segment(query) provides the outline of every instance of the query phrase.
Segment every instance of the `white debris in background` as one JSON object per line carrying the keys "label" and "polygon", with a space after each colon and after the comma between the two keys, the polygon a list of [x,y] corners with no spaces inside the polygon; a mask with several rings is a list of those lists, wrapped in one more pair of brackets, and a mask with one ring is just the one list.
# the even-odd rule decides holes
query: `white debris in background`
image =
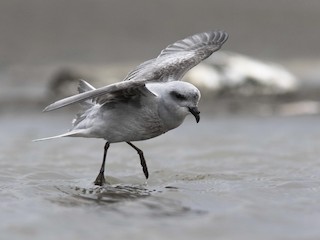
{"label": "white debris in background", "polygon": [[201,63],[197,66],[189,71],[186,76],[185,79],[190,82],[205,89],[212,90],[217,90],[222,88],[223,86],[221,74],[214,68],[206,64]]}
{"label": "white debris in background", "polygon": [[318,101],[310,101],[304,100],[306,101],[301,101],[290,103],[280,104],[278,108],[278,112],[280,115],[287,116],[303,115],[312,114],[319,114],[320,110],[320,102]]}
{"label": "white debris in background", "polygon": [[187,81],[194,83],[198,87],[210,90],[219,91],[225,90],[243,95],[270,94],[281,94],[293,92],[298,89],[298,82],[297,78],[283,67],[273,63],[269,63],[242,55],[234,53],[221,51],[216,53],[198,66],[190,70],[186,77]]}
{"label": "white debris in background", "polygon": [[[203,93],[231,93],[235,95],[249,96],[262,95],[271,95],[291,93],[297,91],[299,86],[297,78],[291,73],[283,67],[274,63],[268,63],[242,55],[235,53],[218,51],[206,60],[195,67],[188,72],[184,79],[200,88]],[[133,69],[138,64],[132,64],[110,65],[98,65],[93,66],[89,65],[83,65],[75,66],[71,69],[62,68],[52,75],[49,86],[48,86],[52,96],[56,96],[64,97],[75,93],[77,83],[80,78],[86,79],[93,85],[99,87],[119,81],[125,77],[129,71]]]}

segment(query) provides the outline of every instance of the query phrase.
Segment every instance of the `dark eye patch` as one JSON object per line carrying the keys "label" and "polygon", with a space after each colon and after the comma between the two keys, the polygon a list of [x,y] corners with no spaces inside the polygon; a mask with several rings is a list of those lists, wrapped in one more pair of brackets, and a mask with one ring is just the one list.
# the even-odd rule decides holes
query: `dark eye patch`
{"label": "dark eye patch", "polygon": [[171,95],[180,100],[186,100],[187,99],[186,96],[185,96],[178,92],[174,91],[173,92],[172,90]]}

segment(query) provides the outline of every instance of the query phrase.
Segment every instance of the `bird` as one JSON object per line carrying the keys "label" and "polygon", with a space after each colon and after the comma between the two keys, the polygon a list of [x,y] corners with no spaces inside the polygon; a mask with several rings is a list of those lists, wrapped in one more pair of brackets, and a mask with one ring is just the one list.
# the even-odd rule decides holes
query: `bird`
{"label": "bird", "polygon": [[57,101],[44,108],[44,112],[52,111],[78,102],[82,107],[73,120],[71,129],[66,133],[51,137],[34,140],[38,141],[66,137],[103,138],[105,141],[103,158],[99,173],[94,182],[95,185],[102,186],[106,183],[104,175],[106,157],[110,144],[124,142],[137,151],[145,178],[148,179],[149,174],[143,151],[134,145],[133,142],[154,138],[180,126],[187,115],[192,114],[198,124],[200,120],[200,113],[198,106],[201,95],[199,90],[190,83],[181,81],[186,72],[221,48],[228,38],[228,34],[224,31],[208,31],[192,35],[167,46],[156,58],[144,62],[131,71],[123,80],[97,89],[84,80],[79,80],[78,94]]}

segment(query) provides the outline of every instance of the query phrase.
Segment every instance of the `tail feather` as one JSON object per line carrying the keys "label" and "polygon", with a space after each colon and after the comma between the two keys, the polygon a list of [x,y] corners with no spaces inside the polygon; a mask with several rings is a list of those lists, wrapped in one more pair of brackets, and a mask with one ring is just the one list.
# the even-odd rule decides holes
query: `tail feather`
{"label": "tail feather", "polygon": [[[96,104],[91,100],[93,99],[88,99],[81,102],[79,102],[81,106],[81,109],[76,115],[72,122],[72,128],[74,128],[83,120],[85,119],[88,113],[89,109],[93,107]],[[48,140],[64,137],[85,137],[87,132],[87,130],[83,129],[77,129],[73,130],[71,129],[69,132],[55,136],[38,139],[33,140],[33,142]],[[95,90],[95,88],[84,80],[79,80],[78,90],[80,94],[83,93],[90,91]]]}
{"label": "tail feather", "polygon": [[72,131],[62,134],[50,137],[43,138],[39,139],[31,140],[34,142],[49,140],[50,140],[63,137],[79,137],[83,135],[83,130],[76,130]]}

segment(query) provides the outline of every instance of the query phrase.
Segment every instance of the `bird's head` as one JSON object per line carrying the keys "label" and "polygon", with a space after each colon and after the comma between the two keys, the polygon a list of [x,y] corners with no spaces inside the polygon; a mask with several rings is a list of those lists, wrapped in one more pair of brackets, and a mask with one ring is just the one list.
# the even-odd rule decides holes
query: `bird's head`
{"label": "bird's head", "polygon": [[197,123],[200,121],[200,112],[198,109],[198,105],[201,95],[199,90],[193,85],[189,83],[178,81],[176,82],[172,82],[168,84],[172,85],[168,87],[167,97],[167,101],[171,102],[171,105],[174,111],[176,111],[179,116],[180,114],[183,118],[186,116],[191,113],[195,118]]}
{"label": "bird's head", "polygon": [[198,109],[198,103],[201,97],[200,92],[195,86],[189,83],[181,81],[170,81],[172,82],[153,83],[149,83],[145,85],[153,94],[159,98],[161,103],[159,106],[159,113],[162,120],[169,129],[175,128],[180,125],[188,114],[192,114],[195,118],[198,123],[200,120],[200,112]]}

